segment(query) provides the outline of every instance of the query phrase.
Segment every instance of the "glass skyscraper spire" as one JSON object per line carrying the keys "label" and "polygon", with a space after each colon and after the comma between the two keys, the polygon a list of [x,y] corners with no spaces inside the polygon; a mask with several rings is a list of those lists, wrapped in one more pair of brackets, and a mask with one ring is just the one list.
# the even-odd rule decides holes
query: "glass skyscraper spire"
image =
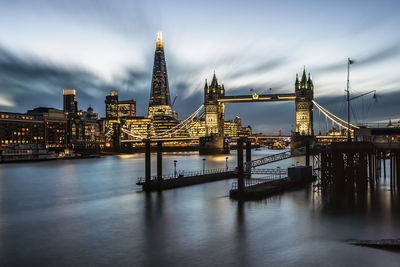
{"label": "glass skyscraper spire", "polygon": [[171,102],[169,90],[168,78],[164,52],[164,48],[162,38],[162,34],[160,31],[157,35],[156,47],[154,60],[152,80],[150,98],[149,102],[148,117],[152,118],[156,115],[172,115]]}

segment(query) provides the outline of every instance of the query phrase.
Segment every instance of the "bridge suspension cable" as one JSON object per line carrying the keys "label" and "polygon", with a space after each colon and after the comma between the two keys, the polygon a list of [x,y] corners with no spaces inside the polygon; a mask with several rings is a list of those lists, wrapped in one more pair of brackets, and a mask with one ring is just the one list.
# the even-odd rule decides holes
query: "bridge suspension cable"
{"label": "bridge suspension cable", "polygon": [[144,139],[146,136],[140,134],[140,133],[130,130],[132,131],[126,130],[128,129],[121,128],[121,131],[126,134],[132,137],[140,139]]}
{"label": "bridge suspension cable", "polygon": [[[200,113],[205,105],[201,105],[194,113],[189,116],[183,121],[178,124],[172,128],[166,131],[159,134],[150,136],[150,137],[151,139],[160,138],[170,137],[178,132],[183,129],[187,129],[191,128],[194,124],[191,122],[195,122],[197,121],[202,117],[204,116],[204,111]],[[144,135],[133,130],[128,130],[122,127],[121,126],[121,131],[126,134],[130,136],[135,138],[140,139],[148,138],[149,136],[145,135]],[[110,133],[113,131],[111,130],[108,132]]]}
{"label": "bridge suspension cable", "polygon": [[350,128],[349,130],[348,124],[347,122],[335,115],[331,113],[324,108],[315,101],[313,99],[313,103],[318,109],[320,111],[328,118],[334,123],[347,130],[354,131],[354,129],[359,129],[359,127],[353,124],[349,124]]}
{"label": "bridge suspension cable", "polygon": [[[201,111],[203,109],[204,105],[201,105],[197,110],[183,121],[174,127],[157,135],[152,136],[152,138],[162,137],[167,136],[174,134],[182,129],[195,120]],[[200,117],[204,114],[202,113]]]}
{"label": "bridge suspension cable", "polygon": [[104,134],[107,136],[108,136],[112,135],[113,131],[113,129],[110,129],[109,131]]}

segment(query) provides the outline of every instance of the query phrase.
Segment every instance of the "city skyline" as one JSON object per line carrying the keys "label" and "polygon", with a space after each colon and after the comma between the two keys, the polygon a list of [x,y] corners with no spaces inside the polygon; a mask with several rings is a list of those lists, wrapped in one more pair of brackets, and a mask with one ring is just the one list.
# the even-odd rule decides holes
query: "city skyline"
{"label": "city skyline", "polygon": [[[301,73],[304,64],[313,75],[315,87],[315,99],[333,112],[344,117],[344,92],[346,81],[346,60],[348,56],[357,61],[351,68],[352,93],[356,94],[375,89],[378,94],[378,103],[373,105],[366,99],[364,105],[355,103],[354,107],[365,112],[357,117],[368,117],[372,120],[399,118],[396,100],[400,83],[396,69],[400,54],[399,38],[394,33],[400,20],[395,16],[400,4],[395,1],[386,1],[383,5],[371,0],[361,6],[354,1],[347,4],[341,1],[331,5],[307,1],[300,3],[291,2],[285,4],[254,1],[245,8],[241,2],[208,4],[195,4],[192,9],[188,3],[176,1],[167,5],[163,2],[121,2],[117,5],[87,1],[75,3],[39,1],[37,5],[24,1],[16,3],[2,3],[8,15],[0,18],[0,108],[5,111],[22,112],[37,106],[49,106],[62,109],[62,89],[76,88],[79,108],[85,110],[90,104],[102,117],[104,113],[104,97],[112,90],[117,89],[123,98],[134,98],[137,102],[138,115],[146,115],[151,79],[155,33],[163,30],[171,94],[179,96],[174,108],[182,119],[194,112],[192,103],[201,104],[204,79],[211,77],[214,71],[225,84],[227,94],[248,93],[250,89],[260,93],[268,93],[271,87],[273,93],[294,92],[295,73]],[[287,132],[293,128],[287,121],[294,122],[294,105],[290,103],[260,103],[258,104],[227,105],[227,120],[239,114],[245,125],[252,125],[255,130],[276,131],[280,128]],[[280,115],[266,119],[256,114],[273,112]],[[274,11],[284,11],[289,19],[279,18]],[[210,23],[206,17],[215,18]],[[373,112],[366,112],[368,106]],[[17,34],[23,30],[24,35]]]}

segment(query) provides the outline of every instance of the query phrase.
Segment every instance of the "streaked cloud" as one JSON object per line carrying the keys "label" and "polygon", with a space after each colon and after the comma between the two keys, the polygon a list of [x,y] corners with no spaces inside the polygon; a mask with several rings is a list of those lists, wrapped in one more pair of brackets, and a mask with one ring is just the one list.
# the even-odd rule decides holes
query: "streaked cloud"
{"label": "streaked cloud", "polygon": [[[40,0],[36,1],[0,1],[3,14],[0,19],[0,109],[5,110],[23,112],[36,106],[47,106],[62,107],[62,88],[77,88],[79,107],[85,109],[90,103],[100,114],[104,114],[104,97],[111,89],[118,89],[122,98],[136,100],[138,113],[144,116],[146,112],[149,94],[156,32],[162,30],[164,34],[167,65],[172,96],[179,94],[175,107],[182,118],[194,111],[194,105],[201,105],[204,79],[211,79],[215,69],[219,81],[224,82],[228,94],[243,94],[252,89],[260,93],[293,92],[295,74],[301,72],[304,64],[314,77],[316,98],[337,112],[338,103],[342,103],[346,79],[346,57],[357,60],[351,71],[351,85],[354,94],[376,88],[382,98],[377,112],[370,117],[385,116],[398,112],[396,104],[388,99],[399,91],[400,80],[397,71],[400,54],[400,36],[393,33],[398,32],[400,1],[390,0],[380,3],[373,1],[365,1],[361,4],[357,1],[316,2],[311,0],[297,1],[210,1],[192,2],[175,0],[167,1],[134,1],[122,0],[117,2],[103,1],[59,1]],[[239,114],[245,123],[257,128],[290,130],[294,118],[293,103],[259,103],[227,106],[227,120]]]}

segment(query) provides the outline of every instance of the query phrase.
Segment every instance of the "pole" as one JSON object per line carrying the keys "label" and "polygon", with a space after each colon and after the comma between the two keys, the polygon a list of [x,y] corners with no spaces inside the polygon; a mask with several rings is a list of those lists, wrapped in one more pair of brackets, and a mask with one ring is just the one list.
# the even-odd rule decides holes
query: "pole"
{"label": "pole", "polygon": [[150,140],[146,139],[148,140],[143,141],[145,142],[145,182],[147,186],[149,186],[151,182],[151,162],[150,145]]}
{"label": "pole", "polygon": [[228,157],[226,157],[226,171],[228,171]]}
{"label": "pole", "polygon": [[347,95],[347,125],[348,129],[347,130],[348,138],[348,142],[351,142],[350,127],[350,100],[349,83],[349,74],[350,58],[348,58],[348,65],[347,82],[347,91],[346,89]]}
{"label": "pole", "polygon": [[176,170],[177,160],[174,160],[174,177],[175,179],[177,174]]}
{"label": "pole", "polygon": [[205,172],[205,163],[206,159],[204,157],[203,160],[203,176]]}

